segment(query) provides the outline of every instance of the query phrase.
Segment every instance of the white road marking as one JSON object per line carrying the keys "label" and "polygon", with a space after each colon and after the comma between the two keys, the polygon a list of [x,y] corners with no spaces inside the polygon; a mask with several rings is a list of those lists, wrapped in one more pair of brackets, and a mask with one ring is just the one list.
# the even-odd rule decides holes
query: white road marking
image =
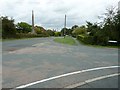
{"label": "white road marking", "polygon": [[52,80],[57,79],[63,77],[72,75],[76,74],[80,74],[80,73],[92,71],[104,69],[116,68],[120,67],[120,66],[109,66],[107,67],[101,67],[89,69],[78,71],[73,72],[69,73],[56,76],[45,79],[34,82],[27,84],[16,87],[15,89],[24,88],[34,85],[40,83]]}
{"label": "white road marking", "polygon": [[112,77],[120,75],[120,73],[114,73],[116,74],[112,74],[108,75],[95,78],[86,80],[86,81],[75,84],[65,87],[66,88],[74,88],[79,87],[88,83],[93,82],[98,80],[102,80],[103,79]]}

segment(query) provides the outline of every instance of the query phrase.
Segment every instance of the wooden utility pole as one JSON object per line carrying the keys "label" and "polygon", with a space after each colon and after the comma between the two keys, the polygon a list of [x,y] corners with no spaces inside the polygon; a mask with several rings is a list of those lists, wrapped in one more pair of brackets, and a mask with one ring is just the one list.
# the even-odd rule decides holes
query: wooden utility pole
{"label": "wooden utility pole", "polygon": [[34,11],[32,9],[32,33],[34,34],[35,33],[34,28]]}
{"label": "wooden utility pole", "polygon": [[118,3],[118,10],[120,14],[120,0]]}
{"label": "wooden utility pole", "polygon": [[65,14],[65,18],[64,27],[64,37],[65,39],[66,31],[66,16]]}

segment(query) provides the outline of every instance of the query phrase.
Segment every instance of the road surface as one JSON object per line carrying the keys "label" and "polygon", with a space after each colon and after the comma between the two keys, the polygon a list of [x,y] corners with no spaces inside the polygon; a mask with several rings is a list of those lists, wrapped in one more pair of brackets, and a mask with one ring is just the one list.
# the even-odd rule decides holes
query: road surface
{"label": "road surface", "polygon": [[[87,46],[80,44],[73,46],[64,44],[60,44],[53,41],[54,37],[50,37],[52,38],[40,38],[28,39],[20,40],[6,41],[2,43],[2,67],[3,73],[2,71],[3,79],[2,88],[21,88],[19,87],[25,88],[66,88],[64,87],[85,88],[118,88],[118,76],[120,76],[115,74],[118,74],[118,49],[114,48],[98,48]],[[87,80],[92,82],[86,83],[81,85],[81,83],[87,81]],[[112,77],[107,77],[107,76],[111,76]],[[102,77],[106,77],[107,78],[102,78]],[[86,71],[81,71],[84,70]]]}

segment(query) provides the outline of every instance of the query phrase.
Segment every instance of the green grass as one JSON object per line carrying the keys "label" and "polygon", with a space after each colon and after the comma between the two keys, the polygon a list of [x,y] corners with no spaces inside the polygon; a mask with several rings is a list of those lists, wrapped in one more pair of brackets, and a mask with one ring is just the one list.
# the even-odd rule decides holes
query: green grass
{"label": "green grass", "polygon": [[67,36],[64,38],[65,37],[55,38],[54,41],[56,42],[66,44],[72,45],[76,45],[76,43],[74,39],[71,37]]}

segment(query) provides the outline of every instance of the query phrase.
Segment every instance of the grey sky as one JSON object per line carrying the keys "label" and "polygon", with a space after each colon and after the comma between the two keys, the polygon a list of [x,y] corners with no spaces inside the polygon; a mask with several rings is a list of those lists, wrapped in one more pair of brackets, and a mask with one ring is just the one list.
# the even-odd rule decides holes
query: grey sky
{"label": "grey sky", "polygon": [[120,1],[120,0],[0,0],[0,15],[5,15],[14,18],[16,23],[21,21],[26,22],[30,24],[31,24],[31,14],[32,10],[34,10],[35,18],[35,24],[38,25],[45,27],[45,28],[58,29],[62,28],[64,23],[64,16],[66,13],[67,17],[67,27],[70,27],[76,24],[78,25],[82,25],[86,23],[86,21],[89,21],[94,22],[98,21],[98,16],[104,13],[105,13],[106,9],[107,8],[111,6],[116,6],[118,5],[118,1]]}

